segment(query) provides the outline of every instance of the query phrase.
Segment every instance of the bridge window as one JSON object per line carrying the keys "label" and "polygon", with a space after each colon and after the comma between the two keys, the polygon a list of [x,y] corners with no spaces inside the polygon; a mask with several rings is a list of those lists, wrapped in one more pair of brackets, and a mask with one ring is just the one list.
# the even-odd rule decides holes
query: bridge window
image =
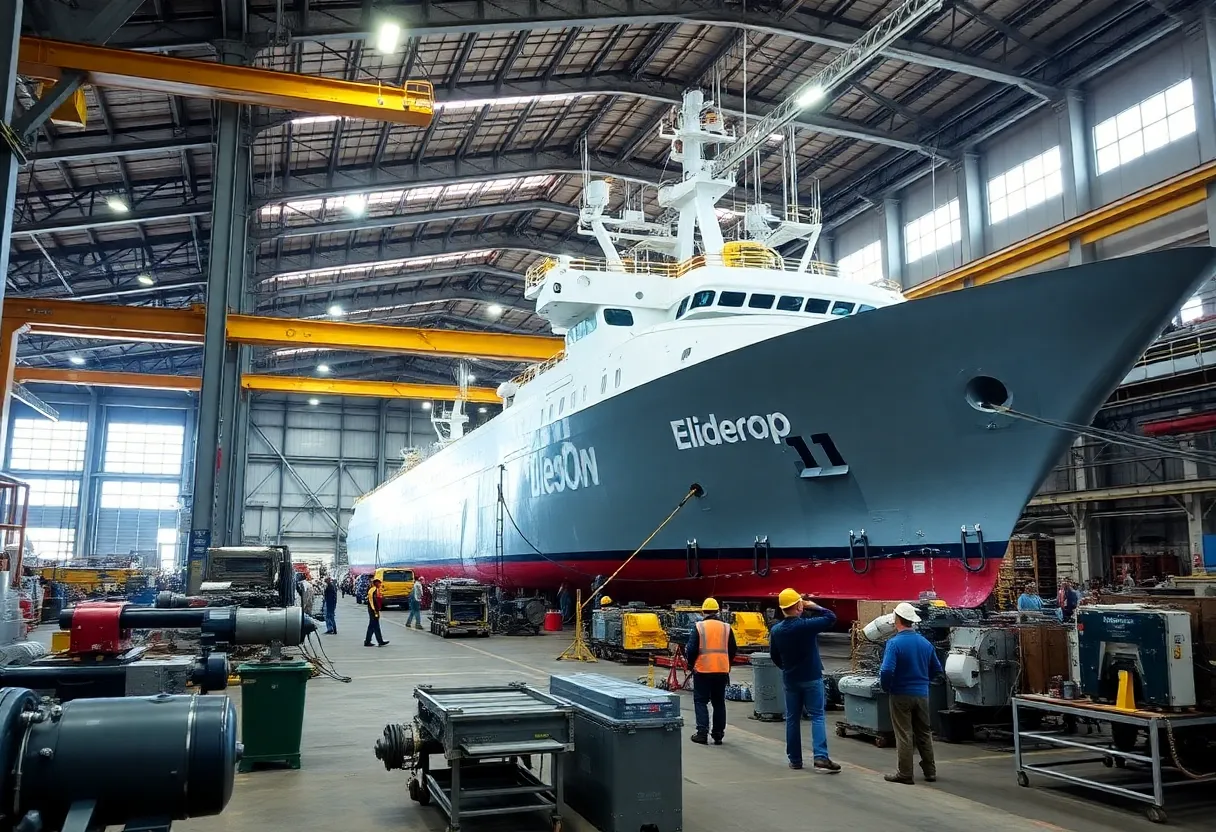
{"label": "bridge window", "polygon": [[746,299],[746,293],[742,292],[728,291],[721,291],[717,305],[725,307],[742,307]]}
{"label": "bridge window", "polygon": [[693,294],[690,309],[695,309],[713,305],[716,293],[712,290],[703,290]]}
{"label": "bridge window", "polygon": [[597,318],[593,315],[577,323],[568,330],[566,334],[566,340],[568,345],[577,342],[592,332],[597,328]]}
{"label": "bridge window", "polygon": [[831,310],[831,314],[834,316],[846,316],[852,313],[856,304],[852,302],[836,301]]}
{"label": "bridge window", "polygon": [[876,308],[870,305],[863,304],[858,307],[857,312],[860,313],[865,312],[872,311]]}
{"label": "bridge window", "polygon": [[804,299],[799,296],[782,296],[777,300],[776,308],[780,311],[797,312],[801,311]]}
{"label": "bridge window", "polygon": [[811,298],[807,300],[804,312],[812,314],[826,314],[830,306],[830,301],[823,299]]}
{"label": "bridge window", "polygon": [[631,311],[626,309],[612,308],[606,308],[603,312],[605,323],[610,326],[632,326],[635,322]]}
{"label": "bridge window", "polygon": [[775,298],[773,294],[752,294],[747,305],[751,308],[760,309],[768,309],[772,308]]}
{"label": "bridge window", "polygon": [[680,303],[675,314],[675,318],[678,319],[682,317],[687,310],[690,298],[686,296]]}

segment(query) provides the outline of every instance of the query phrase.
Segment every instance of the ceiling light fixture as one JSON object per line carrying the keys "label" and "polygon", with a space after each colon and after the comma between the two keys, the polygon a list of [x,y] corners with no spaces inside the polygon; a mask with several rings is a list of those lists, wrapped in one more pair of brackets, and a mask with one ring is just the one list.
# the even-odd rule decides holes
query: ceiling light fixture
{"label": "ceiling light fixture", "polygon": [[821,101],[824,97],[824,90],[817,85],[812,85],[805,89],[800,95],[797,102],[800,107],[805,108],[809,107]]}
{"label": "ceiling light fixture", "polygon": [[311,406],[316,406],[320,403],[318,398],[310,398],[307,403]]}
{"label": "ceiling light fixture", "polygon": [[109,209],[117,213],[127,213],[130,209],[126,202],[121,198],[117,196],[110,196],[106,198],[106,204]]}
{"label": "ceiling light fixture", "polygon": [[86,360],[83,356],[77,355],[71,355],[69,358],[70,363],[74,365],[79,366],[86,364]]}
{"label": "ceiling light fixture", "polygon": [[345,314],[343,309],[339,304],[334,304],[329,307],[327,311],[329,316],[335,317],[339,317]]}
{"label": "ceiling light fixture", "polygon": [[505,309],[500,305],[496,303],[492,303],[487,306],[487,313],[493,317],[498,317],[502,315]]}
{"label": "ceiling light fixture", "polygon": [[317,372],[322,374],[326,374],[330,372],[330,368],[329,365],[323,363],[316,366]]}
{"label": "ceiling light fixture", "polygon": [[432,403],[429,401],[425,401],[421,403],[422,410],[430,410],[432,407]]}
{"label": "ceiling light fixture", "polygon": [[138,283],[143,286],[149,287],[154,285],[156,281],[152,275],[147,273],[141,273],[136,278]]}
{"label": "ceiling light fixture", "polygon": [[400,41],[401,33],[401,29],[400,25],[393,21],[383,21],[377,31],[376,40],[376,50],[383,54],[389,54],[394,52],[397,48]]}
{"label": "ceiling light fixture", "polygon": [[354,217],[362,217],[366,212],[368,201],[366,197],[361,195],[355,195],[347,198],[345,202],[348,213]]}

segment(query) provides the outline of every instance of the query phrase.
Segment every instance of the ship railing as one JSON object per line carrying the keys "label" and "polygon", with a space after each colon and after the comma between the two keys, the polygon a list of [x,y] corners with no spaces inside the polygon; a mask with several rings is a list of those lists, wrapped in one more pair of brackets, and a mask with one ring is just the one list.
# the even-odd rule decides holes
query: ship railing
{"label": "ship railing", "polygon": [[[680,262],[649,261],[623,258],[618,265],[601,258],[573,258],[560,262],[553,258],[545,258],[529,267],[525,275],[525,289],[539,287],[554,268],[563,265],[573,271],[624,274],[642,274],[677,279],[697,269],[708,266],[798,272],[798,260],[787,261],[773,250],[756,243],[727,243],[722,253],[697,255]],[[840,276],[836,266],[811,260],[805,273],[821,276]]]}
{"label": "ship railing", "polygon": [[1206,352],[1216,350],[1216,332],[1196,334],[1192,337],[1172,340],[1156,344],[1149,347],[1135,366],[1137,368],[1159,363],[1170,362],[1186,358],[1191,358]]}
{"label": "ship railing", "polygon": [[545,361],[530,366],[521,373],[509,381],[512,383],[521,386],[533,380],[559,363],[565,358],[565,351],[563,350]]}

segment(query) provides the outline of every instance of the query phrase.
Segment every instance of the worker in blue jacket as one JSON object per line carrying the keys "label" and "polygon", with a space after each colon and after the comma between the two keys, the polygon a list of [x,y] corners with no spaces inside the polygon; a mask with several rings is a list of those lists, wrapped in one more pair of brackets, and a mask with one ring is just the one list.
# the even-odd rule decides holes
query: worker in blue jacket
{"label": "worker in blue jacket", "polygon": [[817,636],[833,627],[837,618],[832,611],[818,605],[792,588],[788,588],[779,593],[778,602],[783,617],[770,630],[770,656],[775,665],[782,669],[786,702],[786,741],[789,766],[793,769],[803,769],[800,716],[805,711],[810,714],[815,771],[837,774],[842,768],[830,759],[827,744],[824,685]]}
{"label": "worker in blue jacket", "polygon": [[898,605],[894,611],[896,634],[886,643],[880,671],[880,685],[889,695],[889,709],[897,747],[897,773],[885,775],[885,780],[893,783],[914,784],[912,765],[914,748],[919,753],[924,779],[931,783],[937,779],[930,724],[929,697],[929,683],[944,671],[932,644],[912,627],[921,620],[913,605],[905,602]]}

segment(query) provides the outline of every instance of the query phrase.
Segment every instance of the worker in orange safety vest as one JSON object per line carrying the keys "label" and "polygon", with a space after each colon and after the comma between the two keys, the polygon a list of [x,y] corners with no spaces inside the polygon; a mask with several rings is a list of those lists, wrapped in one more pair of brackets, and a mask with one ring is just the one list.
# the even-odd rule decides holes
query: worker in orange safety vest
{"label": "worker in orange safety vest", "polygon": [[[687,663],[693,672],[693,692],[696,728],[691,741],[705,746],[711,737],[715,745],[721,745],[726,723],[725,693],[729,682],[729,671],[737,650],[734,634],[730,625],[721,619],[719,603],[712,597],[704,600],[701,609],[703,619],[697,622],[690,635],[686,648]],[[710,727],[709,707],[712,703],[713,713],[712,731]]]}

